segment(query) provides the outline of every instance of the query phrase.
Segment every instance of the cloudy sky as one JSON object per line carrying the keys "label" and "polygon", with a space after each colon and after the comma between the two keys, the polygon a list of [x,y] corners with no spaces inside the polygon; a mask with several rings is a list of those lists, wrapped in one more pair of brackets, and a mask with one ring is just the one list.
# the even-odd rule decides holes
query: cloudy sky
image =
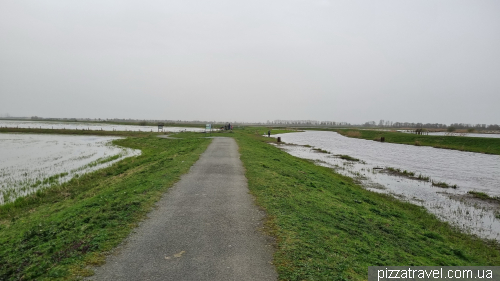
{"label": "cloudy sky", "polygon": [[139,1],[50,1],[0,0],[0,115],[23,116],[203,120],[236,121],[262,121],[280,119],[304,119],[338,121],[357,123],[381,119],[395,121],[453,123],[500,123],[500,1],[421,0],[405,1],[256,0],[250,1],[219,0]]}

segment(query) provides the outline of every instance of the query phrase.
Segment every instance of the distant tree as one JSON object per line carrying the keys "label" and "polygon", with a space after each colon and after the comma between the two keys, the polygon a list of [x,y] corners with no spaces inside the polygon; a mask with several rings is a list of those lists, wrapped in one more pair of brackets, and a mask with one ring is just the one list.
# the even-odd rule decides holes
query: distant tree
{"label": "distant tree", "polygon": [[456,127],[453,126],[449,126],[447,129],[448,132],[452,132],[456,131]]}

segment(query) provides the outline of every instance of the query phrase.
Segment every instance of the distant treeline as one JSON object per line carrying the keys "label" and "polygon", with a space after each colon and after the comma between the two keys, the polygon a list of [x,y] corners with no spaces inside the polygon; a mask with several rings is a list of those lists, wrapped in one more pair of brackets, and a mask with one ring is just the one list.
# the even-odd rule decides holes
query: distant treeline
{"label": "distant treeline", "polygon": [[236,125],[282,126],[295,127],[357,127],[380,128],[420,128],[444,130],[455,129],[479,130],[500,131],[500,125],[496,124],[477,124],[455,123],[449,125],[437,123],[394,122],[386,120],[380,120],[378,123],[374,121],[369,121],[362,124],[353,124],[346,122],[307,120],[278,120],[263,122],[249,122],[227,121],[218,121],[196,120],[187,121],[185,120],[145,120],[141,119],[99,118],[46,118],[35,116],[30,117],[4,117],[0,119],[13,120],[26,120],[49,121],[82,122],[95,122],[118,123],[140,125],[170,124],[195,125],[200,126],[206,124],[223,124],[230,123]]}
{"label": "distant treeline", "polygon": [[386,120],[380,120],[378,123],[374,121],[369,121],[362,124],[353,124],[345,122],[324,121],[308,120],[275,120],[273,121],[268,121],[267,124],[270,125],[301,126],[318,126],[341,127],[362,127],[385,128],[416,128],[439,129],[445,130],[450,128],[459,129],[489,130],[500,130],[500,125],[496,124],[476,124],[454,123],[449,125],[437,123],[424,123],[402,122],[394,122]]}

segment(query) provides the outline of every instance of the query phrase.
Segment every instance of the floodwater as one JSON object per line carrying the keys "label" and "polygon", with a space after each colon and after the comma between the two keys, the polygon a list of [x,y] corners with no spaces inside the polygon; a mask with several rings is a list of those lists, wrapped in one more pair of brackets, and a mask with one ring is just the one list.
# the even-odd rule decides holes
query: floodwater
{"label": "floodwater", "polygon": [[[459,133],[441,132],[426,132],[425,135],[438,136],[454,136],[473,137],[492,138],[500,138],[500,134],[492,133]],[[399,130],[400,132],[407,133],[412,133],[413,135],[413,132],[404,130]]]}
{"label": "floodwater", "polygon": [[[391,194],[399,198],[425,207],[431,212],[441,219],[449,222],[467,232],[476,234],[481,237],[500,240],[500,210],[497,205],[484,203],[478,200],[464,200],[466,193],[471,190],[485,193],[493,197],[500,196],[500,156],[427,147],[379,142],[345,137],[335,132],[307,131],[306,132],[282,134],[278,135],[286,144],[278,146],[294,156],[317,161],[318,164],[330,167],[340,173],[354,178],[366,188],[372,191]],[[444,182],[452,185],[456,184],[459,188],[440,188],[432,185],[431,181],[411,179],[387,173],[387,167],[405,170],[429,177],[432,182]],[[334,155],[346,155],[363,160],[358,162],[344,160]],[[330,154],[316,152],[313,148],[326,149]],[[306,147],[302,145],[309,145],[313,147]]]}
{"label": "floodwater", "polygon": [[485,133],[487,134],[469,133],[456,133],[438,132],[429,132],[428,135],[441,136],[457,136],[474,137],[493,138],[500,138],[500,134],[491,134]]}
{"label": "floodwater", "polygon": [[[0,120],[0,127],[19,128],[31,128],[52,129],[93,130],[116,131],[127,131],[158,132],[158,126],[148,126],[126,125],[121,125],[101,123],[70,122],[48,121],[32,121],[4,120]],[[163,132],[180,132],[184,131],[193,132],[204,132],[205,128],[181,127],[164,127]]]}
{"label": "floodwater", "polygon": [[110,142],[119,137],[85,136],[50,135],[30,134],[2,134],[0,136],[0,204],[12,201],[19,197],[27,195],[52,185],[67,181],[76,176],[106,167],[127,157],[140,155],[141,151],[112,145]]}

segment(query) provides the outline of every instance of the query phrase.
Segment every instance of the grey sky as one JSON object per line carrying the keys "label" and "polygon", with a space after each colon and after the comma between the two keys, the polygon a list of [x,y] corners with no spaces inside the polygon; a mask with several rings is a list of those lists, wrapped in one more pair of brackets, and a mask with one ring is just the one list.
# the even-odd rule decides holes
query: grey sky
{"label": "grey sky", "polygon": [[280,119],[309,119],[361,123],[383,119],[395,121],[451,123],[500,123],[500,1],[462,1],[346,1],[311,0],[197,1],[188,0],[176,1],[36,1],[0,0],[0,113],[18,116],[163,119],[239,121],[262,121]]}

